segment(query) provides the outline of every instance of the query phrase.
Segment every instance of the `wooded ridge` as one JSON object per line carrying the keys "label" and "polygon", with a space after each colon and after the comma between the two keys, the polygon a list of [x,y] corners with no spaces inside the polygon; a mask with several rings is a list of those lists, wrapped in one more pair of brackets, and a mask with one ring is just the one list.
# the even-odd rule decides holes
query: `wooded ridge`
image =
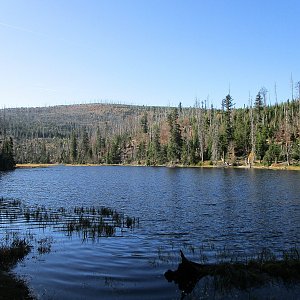
{"label": "wooded ridge", "polygon": [[262,93],[258,92],[253,105],[243,108],[234,108],[233,99],[229,93],[222,102],[222,108],[206,107],[205,103],[196,101],[194,107],[184,108],[180,103],[178,107],[154,107],[113,104],[92,104],[70,105],[36,108],[8,108],[0,110],[1,145],[0,150],[0,164],[29,163],[115,164],[166,165],[200,165],[207,161],[212,165],[223,164],[239,165],[244,164],[252,165],[259,162],[269,165],[276,163],[283,162],[287,165],[298,165],[300,161],[300,103],[299,99],[269,106],[264,103]]}

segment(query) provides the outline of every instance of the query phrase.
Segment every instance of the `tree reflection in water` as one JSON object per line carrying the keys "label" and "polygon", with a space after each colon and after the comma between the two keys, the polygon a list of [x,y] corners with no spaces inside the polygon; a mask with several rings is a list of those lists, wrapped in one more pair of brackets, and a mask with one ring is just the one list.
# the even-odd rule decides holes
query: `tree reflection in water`
{"label": "tree reflection in water", "polygon": [[182,298],[191,293],[194,289],[197,283],[204,277],[210,277],[213,281],[213,287],[220,292],[226,292],[233,290],[249,291],[250,289],[260,287],[277,280],[277,284],[288,284],[292,287],[295,286],[299,289],[300,277],[300,258],[298,249],[294,248],[283,252],[283,256],[280,260],[274,256],[270,250],[265,249],[254,258],[244,263],[240,262],[226,262],[214,264],[201,264],[188,260],[181,250],[181,262],[175,271],[169,270],[164,273],[165,277],[169,282],[173,282],[178,285],[179,290],[182,291]]}

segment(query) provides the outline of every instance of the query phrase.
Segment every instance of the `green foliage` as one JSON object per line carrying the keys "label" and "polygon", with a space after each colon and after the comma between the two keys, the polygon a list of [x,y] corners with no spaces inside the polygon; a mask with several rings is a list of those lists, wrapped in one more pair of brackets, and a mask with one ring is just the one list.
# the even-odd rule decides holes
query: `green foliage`
{"label": "green foliage", "polygon": [[263,108],[263,99],[260,92],[259,91],[256,97],[254,105],[255,105],[255,108],[257,112],[258,118],[258,122],[262,121],[261,120],[261,115]]}
{"label": "green foliage", "polygon": [[81,138],[79,150],[78,154],[78,162],[81,163],[86,163],[91,162],[92,158],[93,155],[91,146],[90,145],[90,139],[87,131],[86,128],[83,128],[81,134]]}
{"label": "green foliage", "polygon": [[291,153],[292,159],[297,160],[299,161],[300,159],[300,139],[296,140],[298,139],[296,139],[293,144],[292,151],[292,155]]}
{"label": "green foliage", "polygon": [[144,114],[141,119],[140,124],[141,122],[142,132],[144,133],[148,133],[148,117],[147,113],[144,113]]}
{"label": "green foliage", "polygon": [[179,162],[181,158],[181,155],[183,142],[181,134],[181,130],[180,125],[178,122],[178,109],[174,108],[172,112],[168,115],[167,119],[170,130],[170,135],[168,147],[168,160],[171,162]]}
{"label": "green foliage", "polygon": [[269,146],[268,150],[266,151],[263,159],[266,164],[269,165],[270,165],[275,162],[276,164],[280,155],[281,150],[279,145],[277,144],[271,143]]}
{"label": "green foliage", "polygon": [[222,100],[223,120],[223,133],[220,139],[221,148],[224,155],[225,156],[229,150],[229,146],[231,142],[233,139],[233,130],[232,115],[233,105],[233,100],[230,94],[229,94]]}
{"label": "green foliage", "polygon": [[153,132],[153,136],[151,141],[149,142],[147,152],[147,160],[146,164],[149,165],[156,165],[161,163],[161,148],[159,126],[154,126]]}
{"label": "green foliage", "polygon": [[146,159],[146,144],[143,140],[137,147],[137,161],[140,162]]}
{"label": "green foliage", "polygon": [[235,119],[235,123],[234,138],[236,155],[239,157],[245,157],[249,153],[251,148],[250,141],[251,129],[250,131],[251,126],[250,122],[249,115],[245,114],[243,110],[239,110],[236,115]]}
{"label": "green foliage", "polygon": [[109,146],[109,149],[107,155],[107,161],[105,161],[109,164],[120,164],[121,162],[121,151],[120,144],[121,140],[122,140],[120,136],[116,136],[111,142]]}
{"label": "green foliage", "polygon": [[74,163],[78,162],[77,161],[78,153],[77,138],[75,133],[73,130],[71,137],[71,161]]}
{"label": "green foliage", "polygon": [[264,127],[259,131],[257,132],[256,139],[256,152],[257,158],[261,161],[263,158],[268,148],[267,139],[267,131],[265,127]]}
{"label": "green foliage", "polygon": [[13,139],[11,137],[9,138],[4,140],[0,154],[0,170],[10,170],[14,169],[15,166],[14,153]]}

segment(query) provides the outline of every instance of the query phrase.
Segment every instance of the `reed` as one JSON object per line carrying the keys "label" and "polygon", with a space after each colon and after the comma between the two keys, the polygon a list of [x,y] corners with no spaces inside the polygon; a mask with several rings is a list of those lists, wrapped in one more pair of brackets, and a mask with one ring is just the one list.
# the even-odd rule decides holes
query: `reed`
{"label": "reed", "polygon": [[[51,252],[51,247],[53,242],[53,238],[49,237],[38,239],[31,234],[33,228],[42,229],[48,228],[66,235],[70,237],[75,234],[84,241],[92,240],[93,241],[100,238],[112,237],[117,234],[121,234],[129,228],[132,230],[135,228],[137,219],[127,216],[108,207],[93,206],[89,207],[79,206],[67,209],[63,207],[53,208],[49,208],[37,205],[33,206],[26,206],[21,201],[14,199],[8,199],[0,197],[0,220],[6,224],[6,229],[0,230],[0,238],[2,234],[0,242],[0,299],[27,299],[34,299],[28,288],[24,282],[7,273],[33,249],[38,255],[43,255]],[[20,238],[14,228],[14,224],[18,225],[18,229],[25,232],[24,237]]]}
{"label": "reed", "polygon": [[17,237],[12,241],[10,245],[2,245],[0,248],[0,270],[8,271],[10,269],[19,261],[23,259],[30,251],[31,247],[25,239],[21,239]]}

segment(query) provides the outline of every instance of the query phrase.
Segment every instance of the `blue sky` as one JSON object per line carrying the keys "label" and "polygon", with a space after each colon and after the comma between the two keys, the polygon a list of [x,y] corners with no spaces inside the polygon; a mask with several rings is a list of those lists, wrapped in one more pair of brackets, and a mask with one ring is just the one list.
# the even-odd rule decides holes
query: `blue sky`
{"label": "blue sky", "polygon": [[98,102],[108,102],[147,105],[176,105],[180,102],[185,106],[193,106],[196,96],[201,101],[207,99],[209,104],[219,107],[229,90],[238,108],[248,104],[249,92],[254,99],[261,86],[265,86],[269,92],[268,98],[271,103],[275,103],[274,88],[276,82],[278,101],[285,101],[291,97],[291,73],[295,85],[300,79],[300,48],[299,29],[300,1],[296,0],[277,1],[269,0],[180,0],[63,0],[0,0],[0,107],[33,106]]}

